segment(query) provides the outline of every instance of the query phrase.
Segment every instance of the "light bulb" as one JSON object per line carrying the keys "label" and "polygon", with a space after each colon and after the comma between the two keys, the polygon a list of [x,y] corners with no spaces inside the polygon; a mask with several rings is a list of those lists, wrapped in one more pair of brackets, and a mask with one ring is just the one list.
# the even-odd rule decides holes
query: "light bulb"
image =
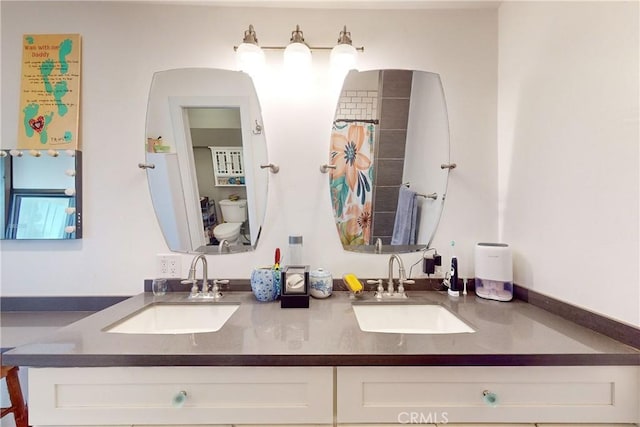
{"label": "light bulb", "polygon": [[288,71],[292,72],[301,73],[299,72],[305,73],[309,71],[311,66],[311,50],[303,43],[295,42],[290,44],[285,48],[284,55],[284,66]]}
{"label": "light bulb", "polygon": [[357,60],[357,49],[350,44],[338,44],[331,50],[330,59],[331,68],[337,71],[345,72],[355,68]]}
{"label": "light bulb", "polygon": [[264,67],[265,61],[265,56],[263,50],[258,45],[250,43],[243,43],[238,46],[236,53],[237,64],[239,69],[248,73],[254,73],[259,71]]}

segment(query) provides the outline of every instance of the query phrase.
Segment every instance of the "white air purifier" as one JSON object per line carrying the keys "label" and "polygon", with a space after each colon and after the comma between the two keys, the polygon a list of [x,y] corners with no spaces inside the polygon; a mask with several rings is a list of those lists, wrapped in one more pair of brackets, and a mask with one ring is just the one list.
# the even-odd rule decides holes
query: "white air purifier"
{"label": "white air purifier", "polygon": [[511,250],[507,244],[499,243],[477,243],[475,247],[475,292],[477,296],[487,299],[502,301],[510,301],[513,297],[513,279],[512,256]]}

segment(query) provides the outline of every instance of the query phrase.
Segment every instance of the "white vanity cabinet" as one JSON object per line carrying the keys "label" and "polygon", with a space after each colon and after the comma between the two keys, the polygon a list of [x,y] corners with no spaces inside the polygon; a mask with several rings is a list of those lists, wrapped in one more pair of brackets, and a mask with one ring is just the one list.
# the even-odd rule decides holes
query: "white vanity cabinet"
{"label": "white vanity cabinet", "polygon": [[[202,427],[223,426],[297,425],[316,426],[377,426],[405,424],[438,425],[455,423],[638,423],[640,367],[634,366],[611,366],[537,367],[120,367],[98,368],[33,368],[29,370],[29,395],[30,425],[35,427],[176,426],[198,425]],[[496,394],[496,406],[489,406],[482,398],[485,391]],[[172,399],[181,392],[187,393],[182,407],[172,406]]]}
{"label": "white vanity cabinet", "polygon": [[[588,366],[573,367],[554,366],[546,367],[337,367],[337,424],[370,423],[394,423],[413,424],[465,422],[472,423],[488,422],[535,423],[545,422],[564,423],[637,423],[639,414],[638,367]],[[483,400],[484,391],[494,394],[498,398],[493,407]]]}
{"label": "white vanity cabinet", "polygon": [[[192,425],[269,424],[333,424],[333,367],[108,367],[104,368],[33,368],[29,370],[29,421],[32,426],[95,426],[166,425],[176,426]],[[181,407],[173,406],[173,398],[185,391],[186,397]]]}

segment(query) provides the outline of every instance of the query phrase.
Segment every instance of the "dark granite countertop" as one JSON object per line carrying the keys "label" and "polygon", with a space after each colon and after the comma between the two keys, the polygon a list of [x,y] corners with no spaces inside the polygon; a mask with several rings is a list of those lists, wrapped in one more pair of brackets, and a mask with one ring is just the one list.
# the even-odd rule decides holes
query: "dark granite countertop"
{"label": "dark granite countertop", "polygon": [[280,302],[258,303],[251,292],[227,292],[223,302],[240,302],[240,307],[218,332],[174,335],[158,334],[124,334],[103,332],[105,328],[150,303],[186,301],[186,293],[170,293],[160,298],[148,293],[140,294],[82,319],[32,343],[22,345],[3,354],[3,363],[24,366],[57,367],[115,366],[440,366],[627,365],[640,365],[640,350],[588,329],[527,303],[516,300],[507,303],[480,299],[471,294],[454,299],[441,291],[411,292],[410,298],[444,305],[474,328],[475,333],[429,335],[361,332],[347,292],[335,292],[330,298],[323,300],[311,299],[309,309],[280,309]]}

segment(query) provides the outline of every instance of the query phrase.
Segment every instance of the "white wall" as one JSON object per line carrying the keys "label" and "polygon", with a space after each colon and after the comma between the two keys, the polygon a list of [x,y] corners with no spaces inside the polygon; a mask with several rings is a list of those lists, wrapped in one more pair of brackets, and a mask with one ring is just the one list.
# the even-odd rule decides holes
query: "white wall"
{"label": "white wall", "polygon": [[638,2],[507,2],[499,8],[499,106],[498,110],[500,238],[514,247],[514,281],[537,291],[635,325],[640,325],[639,232],[639,54]]}
{"label": "white wall", "polygon": [[[106,2],[1,2],[2,11],[2,146],[13,146],[17,130],[22,35],[26,33],[81,33],[83,42],[83,62],[81,119],[84,168],[84,239],[75,242],[2,241],[2,294],[6,296],[137,294],[142,288],[142,280],[156,275],[155,255],[167,251],[155,218],[144,172],[136,166],[144,160],[146,101],[153,71],[181,67],[235,68],[234,50],[249,24],[255,25],[261,45],[285,45],[296,24],[300,24],[310,45],[333,45],[342,26],[347,24],[356,45],[366,48],[360,59],[360,69],[393,68],[420,69],[440,73],[448,103],[452,142],[452,160],[460,165],[452,175],[444,216],[433,244],[442,249],[455,238],[463,275],[472,275],[472,247],[478,240],[493,240],[497,237],[496,112],[497,88],[497,10],[423,10],[417,11],[290,9],[247,9]],[[310,87],[292,89],[280,78],[281,52],[267,52],[268,74],[256,84],[262,107],[270,160],[282,167],[279,174],[271,177],[265,226],[256,253],[209,257],[209,275],[218,278],[248,278],[252,267],[272,262],[275,246],[286,250],[288,234],[303,234],[305,258],[315,267],[324,266],[338,276],[350,271],[362,277],[384,276],[388,257],[343,252],[331,216],[328,176],[319,172],[319,166],[327,161],[331,124],[341,85],[328,78],[328,52],[314,52],[314,67]],[[191,257],[184,255],[182,268],[185,277]],[[403,257],[408,265],[419,259],[414,255]]]}

